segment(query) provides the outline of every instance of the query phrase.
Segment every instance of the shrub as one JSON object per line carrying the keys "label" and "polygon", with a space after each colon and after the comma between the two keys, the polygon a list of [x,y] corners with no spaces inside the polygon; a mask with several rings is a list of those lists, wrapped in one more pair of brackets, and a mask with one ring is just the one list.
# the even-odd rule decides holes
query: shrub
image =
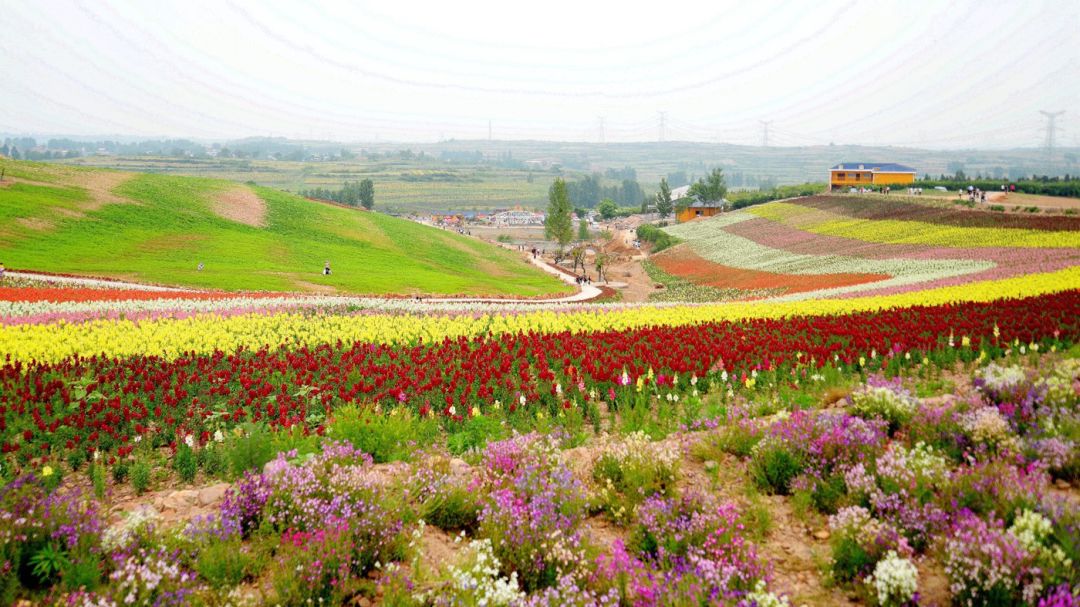
{"label": "shrub", "polygon": [[186,483],[190,483],[194,481],[198,469],[195,454],[190,446],[182,441],[177,447],[173,461],[173,465],[182,481]]}
{"label": "shrub", "polygon": [[968,513],[960,516],[944,546],[943,555],[945,572],[950,582],[954,603],[967,606],[984,605],[1028,605],[1034,603],[1043,589],[1043,581],[1032,556],[1022,540],[1012,533],[1006,531],[1001,521],[992,515],[988,522]]}
{"label": "shrub", "polygon": [[829,526],[832,531],[830,541],[832,549],[832,558],[831,571],[834,580],[840,583],[849,583],[863,578],[873,572],[877,564],[890,551],[905,557],[911,555],[911,550],[906,541],[896,529],[881,521],[874,519],[868,510],[859,506],[851,506],[839,510],[837,514],[829,517]]}
{"label": "shrub", "polygon": [[663,230],[650,224],[642,224],[636,230],[637,237],[641,240],[653,244],[653,253],[657,253],[680,242],[680,241]]}
{"label": "shrub", "polygon": [[152,469],[150,463],[143,459],[139,459],[133,465],[131,469],[131,483],[136,493],[140,495],[146,492],[150,486],[152,478]]}
{"label": "shrub", "polygon": [[451,531],[467,530],[471,532],[476,528],[481,506],[477,489],[471,481],[454,475],[447,470],[448,464],[443,460],[427,462],[424,466],[418,466],[409,481],[410,493],[417,503],[418,516],[424,521],[444,530]]}
{"label": "shrub", "polygon": [[266,426],[260,423],[246,423],[236,427],[228,434],[223,446],[225,458],[228,462],[231,473],[234,477],[240,477],[246,472],[252,470],[261,470],[274,456],[271,434]]}
{"label": "shrub", "polygon": [[481,466],[492,489],[486,499],[480,514],[478,536],[491,540],[494,554],[502,564],[502,571],[506,575],[516,572],[523,588],[529,591],[551,586],[562,576],[573,572],[579,567],[583,546],[580,525],[586,514],[586,502],[584,490],[562,458],[556,437],[531,434],[489,444],[485,451]]}
{"label": "shrub", "polygon": [[919,404],[918,400],[907,390],[902,387],[899,378],[892,381],[886,380],[879,377],[871,377],[866,385],[852,392],[849,397],[852,413],[865,418],[879,418],[885,420],[888,424],[890,434],[895,432],[900,426],[905,424],[911,419]]}
{"label": "shrub", "polygon": [[516,573],[511,572],[508,577],[502,577],[503,565],[495,554],[490,539],[472,540],[466,548],[459,562],[450,566],[447,572],[448,581],[431,594],[436,594],[435,605],[482,605],[499,606],[516,605],[526,597],[520,589]]}
{"label": "shrub", "polygon": [[393,408],[387,414],[376,408],[348,405],[335,411],[334,415],[326,430],[326,436],[336,440],[348,441],[355,448],[372,456],[375,462],[381,463],[400,460],[407,460],[418,447],[431,443],[439,432],[435,421],[423,419],[419,419],[410,411],[404,408]]}
{"label": "shrub", "polygon": [[791,485],[793,480],[804,471],[806,464],[803,456],[786,443],[773,437],[767,437],[758,443],[754,448],[751,455],[750,470],[751,475],[758,487],[765,491],[776,494],[787,495],[791,493]]}
{"label": "shrub", "polygon": [[494,440],[500,440],[506,437],[507,433],[506,427],[501,420],[494,416],[486,415],[476,415],[465,419],[459,424],[455,424],[456,429],[451,431],[447,439],[447,447],[450,452],[456,454],[463,454],[475,450],[481,449],[490,442]]}
{"label": "shrub", "polygon": [[599,452],[593,463],[593,479],[598,483],[598,495],[602,508],[617,521],[622,521],[632,514],[637,505],[648,497],[655,495],[669,495],[673,492],[678,473],[679,454],[677,448],[667,447],[652,441],[642,432],[636,432],[619,441],[608,438],[600,446]]}
{"label": "shrub", "polygon": [[216,588],[236,586],[253,573],[256,559],[250,548],[243,545],[238,537],[227,541],[219,541],[209,542],[201,547],[194,565],[195,571],[212,586]]}
{"label": "shrub", "polygon": [[127,478],[129,474],[129,465],[125,462],[118,462],[112,467],[111,472],[114,483],[119,484],[123,483]]}
{"label": "shrub", "polygon": [[873,573],[866,582],[873,590],[879,607],[899,607],[910,604],[916,596],[918,585],[918,571],[915,565],[909,559],[901,557],[894,551],[890,550],[875,566]]}

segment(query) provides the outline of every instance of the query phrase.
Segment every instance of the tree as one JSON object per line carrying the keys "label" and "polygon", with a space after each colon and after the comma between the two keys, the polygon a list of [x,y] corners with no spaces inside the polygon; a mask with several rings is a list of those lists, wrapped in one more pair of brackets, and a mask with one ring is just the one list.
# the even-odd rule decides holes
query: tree
{"label": "tree", "polygon": [[369,210],[373,209],[374,203],[374,192],[373,181],[370,179],[363,179],[359,185],[359,199],[360,203],[365,209]]}
{"label": "tree", "polygon": [[666,179],[667,178],[661,178],[660,187],[659,191],[656,195],[656,207],[661,219],[665,218],[672,212],[672,203],[671,190]]}
{"label": "tree", "polygon": [[578,240],[582,241],[586,241],[589,239],[588,224],[587,220],[585,218],[581,218],[579,222],[578,236]]}
{"label": "tree", "polygon": [[702,178],[690,186],[688,193],[690,196],[694,196],[705,202],[717,202],[723,200],[727,192],[727,188],[724,177],[723,172],[721,168],[714,168],[706,178]]}
{"label": "tree", "polygon": [[549,202],[545,224],[545,238],[558,242],[560,255],[567,244],[573,240],[572,209],[567,193],[567,187],[565,181],[561,178],[556,178],[549,190]]}
{"label": "tree", "polygon": [[613,218],[617,215],[619,209],[615,202],[611,198],[606,198],[599,203],[598,210],[601,217],[606,220],[609,220]]}
{"label": "tree", "polygon": [[596,269],[599,283],[605,281],[606,271],[610,260],[609,255],[601,250],[598,249],[594,262]]}
{"label": "tree", "polygon": [[584,245],[578,245],[572,249],[570,253],[573,261],[573,271],[575,274],[579,265],[584,272],[585,269],[585,262],[587,250]]}

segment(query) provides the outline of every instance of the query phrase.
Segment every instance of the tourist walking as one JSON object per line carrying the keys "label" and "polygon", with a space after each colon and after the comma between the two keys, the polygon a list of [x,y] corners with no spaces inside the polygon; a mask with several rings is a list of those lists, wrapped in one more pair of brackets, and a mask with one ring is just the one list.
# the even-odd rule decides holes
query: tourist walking
{"label": "tourist walking", "polygon": [[326,262],[323,269],[323,275],[331,275],[331,270],[330,263],[331,262],[327,261]]}

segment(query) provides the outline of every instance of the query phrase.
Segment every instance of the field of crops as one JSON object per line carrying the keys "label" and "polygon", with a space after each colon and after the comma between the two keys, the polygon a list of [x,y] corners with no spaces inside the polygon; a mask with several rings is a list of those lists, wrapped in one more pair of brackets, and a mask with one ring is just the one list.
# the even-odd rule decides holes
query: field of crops
{"label": "field of crops", "polygon": [[759,297],[757,290],[768,289],[768,295],[782,299],[884,295],[1011,277],[1058,272],[1080,266],[1080,219],[1068,216],[1048,217],[1010,215],[944,208],[900,201],[824,196],[761,205],[710,219],[671,227],[666,230],[686,243],[655,256],[654,263],[665,272],[711,287],[742,290]]}
{"label": "field of crops", "polygon": [[1075,605],[1080,574],[1080,270],[1072,225],[983,225],[977,215],[861,217],[874,210],[812,199],[759,207],[669,229],[686,242],[656,256],[657,264],[730,268],[729,288],[753,290],[764,299],[731,303],[638,305],[430,302],[390,298],[176,290],[4,278],[0,298],[0,602],[54,605],[479,605],[576,606]]}

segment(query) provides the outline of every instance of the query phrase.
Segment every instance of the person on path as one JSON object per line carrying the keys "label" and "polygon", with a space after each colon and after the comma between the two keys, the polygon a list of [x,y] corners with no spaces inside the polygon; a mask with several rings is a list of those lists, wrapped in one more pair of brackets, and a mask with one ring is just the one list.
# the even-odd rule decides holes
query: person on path
{"label": "person on path", "polygon": [[323,275],[331,275],[331,270],[330,263],[331,262],[327,261],[326,262],[323,269]]}

